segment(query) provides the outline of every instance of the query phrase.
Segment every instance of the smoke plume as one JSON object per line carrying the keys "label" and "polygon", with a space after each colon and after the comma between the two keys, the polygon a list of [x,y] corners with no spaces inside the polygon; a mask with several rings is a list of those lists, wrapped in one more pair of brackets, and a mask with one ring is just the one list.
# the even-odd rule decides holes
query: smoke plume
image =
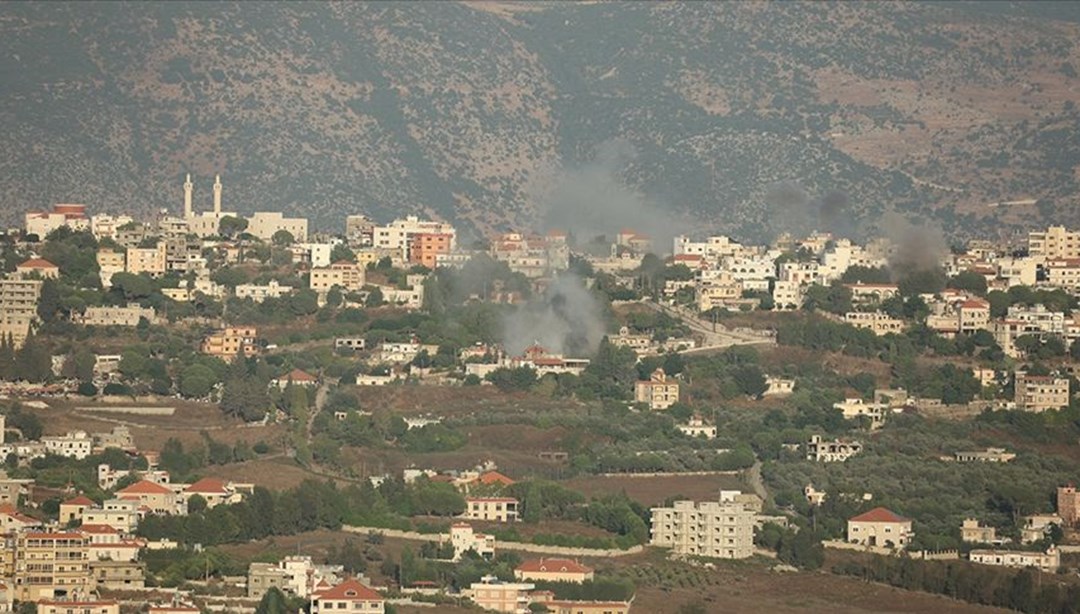
{"label": "smoke plume", "polygon": [[542,230],[561,229],[585,240],[602,235],[611,237],[624,227],[651,236],[653,249],[657,254],[670,253],[673,237],[681,232],[679,226],[671,212],[666,213],[650,198],[630,188],[623,179],[623,173],[638,158],[635,148],[626,140],[613,140],[600,145],[593,160],[578,168],[559,166],[541,171],[533,177],[529,193],[535,205]]}
{"label": "smoke plume", "polygon": [[768,216],[776,232],[787,232],[797,237],[805,236],[815,231],[829,232],[836,236],[852,236],[856,231],[856,225],[849,212],[849,198],[846,193],[832,190],[814,198],[797,183],[788,181],[775,184],[769,187],[765,194]]}
{"label": "smoke plume", "polygon": [[535,297],[504,319],[502,335],[504,349],[512,355],[519,355],[528,346],[537,343],[552,353],[574,356],[589,356],[596,350],[606,331],[601,305],[585,286],[581,278],[571,274],[563,274],[554,279],[542,297]]}
{"label": "smoke plume", "polygon": [[941,229],[930,226],[914,223],[898,213],[891,211],[884,215],[879,225],[879,229],[892,245],[892,251],[889,258],[889,265],[895,277],[899,277],[912,272],[929,270],[939,266],[941,261],[948,253],[948,246]]}

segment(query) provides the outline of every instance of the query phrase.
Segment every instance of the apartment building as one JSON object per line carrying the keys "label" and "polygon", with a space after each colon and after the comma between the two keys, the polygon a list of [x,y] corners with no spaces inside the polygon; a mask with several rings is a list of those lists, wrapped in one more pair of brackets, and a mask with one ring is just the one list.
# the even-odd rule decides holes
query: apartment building
{"label": "apartment building", "polygon": [[1055,547],[1051,546],[1046,552],[1027,551],[991,550],[972,550],[969,554],[969,560],[974,563],[988,565],[1021,568],[1033,567],[1048,573],[1056,572],[1061,566],[1060,551]]}
{"label": "apartment building", "polygon": [[466,497],[466,510],[461,517],[470,520],[480,520],[502,522],[515,522],[519,520],[519,502],[516,498],[502,497]]}
{"label": "apartment building", "polygon": [[159,241],[155,247],[132,247],[127,249],[126,254],[125,268],[126,272],[134,274],[146,274],[152,277],[158,277],[164,275],[167,271],[167,247],[164,241]]}
{"label": "apartment building", "polygon": [[1051,287],[1064,289],[1068,291],[1073,292],[1080,287],[1080,258],[1072,258],[1068,259],[1061,259],[1049,260],[1043,268],[1046,275],[1045,285]]}
{"label": "apartment building", "polygon": [[257,356],[259,349],[257,343],[257,329],[253,327],[228,327],[206,337],[201,346],[202,353],[218,357],[230,362],[241,351],[245,357]]}
{"label": "apartment building", "polygon": [[112,600],[104,600],[88,601],[80,599],[49,600],[39,601],[36,605],[36,614],[120,614],[119,602]]}
{"label": "apartment building", "polygon": [[108,526],[121,533],[128,534],[133,533],[137,527],[140,519],[140,513],[141,502],[134,498],[107,499],[98,507],[84,508],[81,513],[82,524],[91,525]]}
{"label": "apartment building", "polygon": [[999,448],[989,447],[984,450],[978,451],[959,451],[955,453],[954,457],[957,462],[977,462],[1006,463],[1010,462],[1016,458],[1016,454],[1007,452],[1005,448]]}
{"label": "apartment building", "polygon": [[256,303],[261,303],[270,298],[276,299],[287,295],[293,292],[294,288],[280,284],[275,280],[270,280],[267,284],[263,285],[251,284],[240,284],[235,287],[235,296],[239,299],[250,299]]}
{"label": "apartment building", "polygon": [[857,441],[825,440],[819,435],[813,435],[806,445],[806,459],[818,462],[842,462],[862,451],[863,444]]}
{"label": "apartment building", "polygon": [[651,375],[648,381],[635,381],[635,402],[647,404],[651,410],[666,410],[679,401],[679,384],[677,380],[668,378],[663,368],[657,368]]}
{"label": "apartment building", "polygon": [[903,549],[908,545],[914,534],[912,528],[912,521],[893,512],[883,507],[878,507],[849,519],[847,525],[847,542],[873,547],[882,547],[898,549]]}
{"label": "apartment building", "polygon": [[92,579],[89,569],[89,538],[77,532],[27,532],[16,534],[14,545],[14,598],[21,601],[45,601],[77,594],[87,594],[92,586]]}
{"label": "apartment building", "polygon": [[30,332],[32,327],[37,321],[37,305],[43,281],[34,279],[21,279],[12,277],[0,280],[0,335],[5,338],[10,336],[15,348],[21,348]]}
{"label": "apartment building", "polygon": [[89,456],[93,449],[93,438],[87,433],[83,431],[74,431],[61,436],[43,436],[40,440],[45,446],[46,453],[59,456],[81,460]]}
{"label": "apartment building", "polygon": [[454,235],[446,233],[417,233],[410,236],[408,247],[408,263],[421,265],[434,270],[437,264],[437,256],[441,254],[449,254],[453,248]]}
{"label": "apartment building", "polygon": [[1068,378],[1052,376],[1035,376],[1016,371],[1014,400],[1018,408],[1022,410],[1036,413],[1051,410],[1058,410],[1069,406],[1070,400],[1070,382]]}
{"label": "apartment building", "polygon": [[79,204],[56,204],[51,211],[35,211],[27,212],[24,216],[26,235],[36,235],[40,240],[44,240],[50,233],[62,227],[66,226],[76,231],[88,230],[90,226],[90,221],[85,212],[85,205]]}
{"label": "apartment building", "polygon": [[514,614],[520,614],[530,612],[529,604],[533,601],[530,592],[535,588],[535,584],[518,582],[513,583],[500,581],[494,576],[485,576],[478,582],[474,582],[462,593],[479,607],[485,610]]}
{"label": "apartment building", "polygon": [[406,254],[413,236],[421,234],[450,235],[450,250],[454,248],[456,237],[456,231],[452,225],[440,222],[421,220],[416,216],[407,216],[406,218],[396,220],[387,225],[373,227],[372,245],[376,248],[398,250],[401,254]]}
{"label": "apartment building", "polygon": [[698,502],[686,500],[674,502],[672,506],[652,508],[651,545],[671,548],[675,553],[680,554],[732,559],[747,558],[753,554],[754,513],[740,503],[712,501]]}
{"label": "apartment building", "polygon": [[841,402],[834,403],[833,408],[841,411],[845,419],[854,420],[865,419],[868,423],[870,429],[874,430],[883,427],[889,412],[889,406],[877,403],[869,403],[860,398],[848,398]]}
{"label": "apartment building", "polygon": [[325,268],[313,268],[309,274],[309,288],[317,292],[325,292],[336,286],[346,291],[360,291],[365,284],[366,276],[364,267],[356,262],[338,261]]}
{"label": "apartment building", "polygon": [[119,469],[113,469],[109,464],[98,464],[97,471],[97,479],[99,487],[104,490],[110,490],[114,488],[119,480],[136,472],[142,478],[158,484],[166,485],[170,483],[170,476],[169,472],[162,470],[151,470],[139,472],[135,470]]}
{"label": "apartment building", "polygon": [[[248,574],[247,597],[259,599],[273,586],[290,594],[303,598],[307,598],[320,589],[326,589],[341,582],[344,571],[342,565],[325,565],[315,564],[310,556],[295,555],[286,557],[277,563],[250,563]],[[354,579],[363,584],[368,584],[367,579],[362,576]]]}
{"label": "apartment building", "polygon": [[1029,232],[1028,239],[1028,251],[1030,256],[1046,260],[1080,258],[1080,233],[1072,232],[1061,226],[1050,226],[1045,231]]}
{"label": "apartment building", "polygon": [[239,503],[243,500],[243,493],[232,483],[227,483],[219,479],[207,477],[203,478],[184,488],[181,494],[186,500],[196,495],[200,496],[206,501],[207,507],[211,508],[219,505]]}

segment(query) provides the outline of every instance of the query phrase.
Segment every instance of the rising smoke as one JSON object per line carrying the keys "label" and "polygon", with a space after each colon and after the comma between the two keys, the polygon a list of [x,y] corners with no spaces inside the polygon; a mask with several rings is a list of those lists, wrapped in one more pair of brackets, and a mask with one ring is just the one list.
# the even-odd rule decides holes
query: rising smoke
{"label": "rising smoke", "polygon": [[912,272],[930,270],[940,265],[941,260],[948,254],[948,246],[944,235],[940,229],[929,225],[917,224],[898,213],[889,210],[883,217],[879,225],[880,232],[888,239],[892,246],[892,251],[889,258],[889,265],[894,277],[898,278]]}
{"label": "rising smoke", "polygon": [[816,231],[828,232],[839,237],[850,237],[856,235],[857,227],[849,206],[849,198],[846,193],[839,191],[831,191],[814,197],[797,183],[788,181],[775,184],[766,189],[765,198],[767,216],[775,232],[787,232],[794,236],[805,236]]}
{"label": "rising smoke", "polygon": [[527,347],[535,343],[540,345],[550,352],[571,356],[589,356],[595,351],[606,332],[602,305],[587,288],[580,277],[570,274],[560,274],[548,287],[543,296],[534,298],[503,319],[502,337],[504,350],[513,355],[519,355]]}
{"label": "rising smoke", "polygon": [[536,207],[540,230],[560,229],[586,240],[602,235],[612,238],[619,229],[628,228],[652,238],[653,251],[666,254],[671,249],[672,238],[682,231],[671,212],[666,212],[651,198],[630,188],[623,179],[623,173],[637,160],[637,150],[626,140],[613,140],[600,145],[593,160],[579,167],[574,168],[562,165],[542,170],[532,178],[529,195]]}

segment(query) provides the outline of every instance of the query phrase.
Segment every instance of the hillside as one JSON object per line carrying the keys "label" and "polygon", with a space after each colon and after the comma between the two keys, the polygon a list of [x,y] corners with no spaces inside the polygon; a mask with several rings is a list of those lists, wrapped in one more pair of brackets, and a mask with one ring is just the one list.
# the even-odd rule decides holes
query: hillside
{"label": "hillside", "polygon": [[[0,169],[0,211],[14,224],[22,211],[56,202],[85,202],[96,210],[179,208],[183,172],[197,175],[196,200],[207,207],[211,174],[224,174],[226,209],[271,209],[309,215],[321,229],[339,230],[344,214],[364,211],[381,219],[406,212],[449,218],[475,230],[576,221],[566,211],[622,212],[640,226],[714,228],[757,239],[783,229],[863,232],[887,209],[918,214],[961,234],[1005,233],[1038,222],[1080,223],[1075,197],[1080,179],[1080,11],[1067,4],[637,3],[210,4],[177,2],[128,4],[6,3],[0,11]],[[613,174],[635,191],[602,189]]]}

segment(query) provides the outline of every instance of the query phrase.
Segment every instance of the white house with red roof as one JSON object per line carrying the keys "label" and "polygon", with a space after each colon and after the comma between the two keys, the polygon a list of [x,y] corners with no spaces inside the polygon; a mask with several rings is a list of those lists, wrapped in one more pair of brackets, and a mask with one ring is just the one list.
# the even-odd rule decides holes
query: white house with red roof
{"label": "white house with red roof", "polygon": [[32,258],[17,265],[16,270],[17,275],[21,278],[26,278],[36,276],[42,279],[54,279],[59,277],[59,270],[58,266],[45,259],[39,258]]}
{"label": "white house with red roof", "polygon": [[170,515],[187,515],[187,497],[177,493],[168,487],[146,480],[142,480],[116,492],[117,498],[137,502],[152,513]]}
{"label": "white house with red roof", "polygon": [[98,504],[84,495],[79,496],[61,503],[59,509],[59,522],[64,523],[68,523],[76,520],[81,521],[84,511],[93,508]]}
{"label": "white house with red roof", "polygon": [[90,561],[105,561],[132,562],[138,560],[139,552],[143,545],[140,541],[125,538],[120,531],[110,525],[96,524],[83,524],[75,530],[89,539],[88,549]]}
{"label": "white house with red roof", "polygon": [[199,480],[183,489],[182,494],[187,501],[193,496],[198,495],[205,499],[208,507],[214,507],[218,505],[238,503],[242,500],[242,495],[231,483],[227,483],[219,479],[207,477]]}
{"label": "white house with red roof", "polygon": [[881,547],[899,549],[906,548],[914,535],[912,527],[912,520],[901,516],[883,507],[878,507],[848,519],[847,542],[873,547]]}
{"label": "white house with red roof", "polygon": [[312,594],[311,609],[311,614],[328,613],[337,611],[358,612],[373,614],[385,612],[385,600],[378,592],[355,579],[348,579],[331,588],[320,590]]}
{"label": "white house with red roof", "polygon": [[543,558],[526,560],[514,570],[515,579],[520,581],[555,582],[562,582],[581,583],[593,580],[595,570],[574,560],[563,558],[547,558]]}
{"label": "white house with red roof", "polygon": [[7,504],[5,505],[0,505],[0,534],[16,532],[34,528],[39,528],[43,527],[43,523],[36,519],[20,513],[14,505]]}
{"label": "white house with red roof", "polygon": [[285,389],[289,383],[298,386],[310,387],[318,385],[318,378],[300,369],[294,369],[288,373],[277,377],[271,380],[271,385],[280,389]]}

